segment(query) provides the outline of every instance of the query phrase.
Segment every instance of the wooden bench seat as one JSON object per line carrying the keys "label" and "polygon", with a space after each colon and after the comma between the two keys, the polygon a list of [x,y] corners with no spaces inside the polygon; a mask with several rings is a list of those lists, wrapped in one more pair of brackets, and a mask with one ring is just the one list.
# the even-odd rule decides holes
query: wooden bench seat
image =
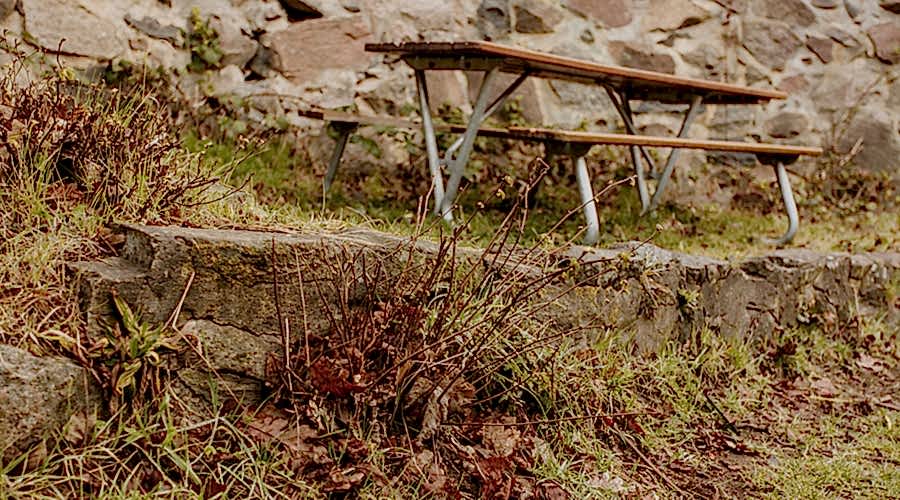
{"label": "wooden bench seat", "polygon": [[[800,156],[817,156],[823,153],[822,148],[816,147],[733,141],[692,139],[674,137],[638,135],[611,133],[571,131],[545,128],[521,127],[498,128],[494,127],[480,127],[479,134],[484,136],[536,142],[557,142],[573,144],[638,146],[695,149],[726,152],[737,152],[767,155]],[[422,124],[418,121],[379,115],[363,115],[327,110],[305,110],[298,112],[303,116],[337,124],[346,124],[354,126],[377,126],[410,129],[420,129]],[[467,127],[460,125],[436,123],[434,129],[445,132],[464,133]]]}

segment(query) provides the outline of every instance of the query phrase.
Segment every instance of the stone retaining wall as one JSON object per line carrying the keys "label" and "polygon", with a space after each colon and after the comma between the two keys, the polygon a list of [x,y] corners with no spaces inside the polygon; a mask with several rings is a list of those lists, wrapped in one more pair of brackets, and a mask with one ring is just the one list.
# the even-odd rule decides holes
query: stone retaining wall
{"label": "stone retaining wall", "polygon": [[[487,39],[569,56],[739,84],[779,88],[791,93],[789,100],[764,106],[709,107],[699,121],[696,137],[770,140],[819,145],[845,152],[862,139],[856,165],[900,176],[900,2],[889,0],[569,0],[558,2],[547,0],[138,0],[0,0],[0,27],[9,30],[8,35],[53,54],[61,47],[64,62],[82,68],[124,60],[179,70],[179,87],[194,98],[253,95],[251,117],[282,116],[299,125],[313,125],[290,113],[295,106],[317,105],[331,108],[355,104],[361,111],[398,113],[414,102],[411,71],[402,63],[361,50],[369,41]],[[582,124],[605,131],[619,123],[604,95],[579,85],[535,80],[519,91],[524,117],[536,123],[572,126]],[[190,16],[194,8],[216,33],[220,59],[209,70],[190,71]],[[480,75],[448,71],[432,78],[434,105],[444,102],[468,109]],[[648,103],[638,108],[637,123],[645,133],[674,133],[680,120],[671,108]]]}

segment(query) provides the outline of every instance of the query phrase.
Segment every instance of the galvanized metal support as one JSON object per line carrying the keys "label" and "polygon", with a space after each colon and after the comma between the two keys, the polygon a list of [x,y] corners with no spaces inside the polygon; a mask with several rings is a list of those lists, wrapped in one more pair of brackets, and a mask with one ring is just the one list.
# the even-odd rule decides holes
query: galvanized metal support
{"label": "galvanized metal support", "polygon": [[429,99],[425,75],[423,70],[417,69],[415,73],[420,110],[423,126],[423,131],[426,147],[428,165],[432,180],[434,200],[434,213],[438,215],[444,196],[444,187],[434,127],[430,111]]}
{"label": "galvanized metal support", "polygon": [[465,170],[466,165],[473,148],[475,139],[488,107],[488,92],[494,80],[499,73],[499,68],[493,68],[486,73],[484,78],[469,121],[456,157],[448,161],[449,176],[441,206],[440,213],[448,222],[452,221],[452,206]]}
{"label": "galvanized metal support", "polygon": [[780,238],[772,240],[768,238],[767,242],[776,245],[783,245],[789,243],[794,237],[799,227],[799,217],[790,182],[783,162],[779,161],[774,167],[782,197],[788,217],[789,223],[787,231]]}
{"label": "galvanized metal support", "polygon": [[598,242],[600,226],[595,200],[590,178],[584,156],[578,156],[575,161],[576,178],[582,203],[582,207],[587,224],[584,239],[585,245],[593,245]]}
{"label": "galvanized metal support", "polygon": [[327,193],[332,185],[344,151],[347,143],[352,132],[358,128],[356,124],[340,122],[334,122],[333,125],[339,133],[323,182],[323,190]]}
{"label": "galvanized metal support", "polygon": [[[642,211],[642,215],[656,209],[667,186],[677,160],[681,153],[681,148],[673,148],[668,156],[667,161],[659,179],[656,189],[651,199],[649,206]],[[687,136],[690,127],[701,107],[702,101],[702,96],[696,94],[692,99],[689,109],[684,119],[677,137],[680,138]]]}
{"label": "galvanized metal support", "polygon": [[[530,74],[528,71],[525,71],[510,84],[491,104],[485,112],[480,125],[490,116],[499,109],[508,97],[520,87],[523,82],[527,79]],[[444,160],[446,163],[452,158],[456,151],[461,145],[463,141],[462,135],[446,150]]]}

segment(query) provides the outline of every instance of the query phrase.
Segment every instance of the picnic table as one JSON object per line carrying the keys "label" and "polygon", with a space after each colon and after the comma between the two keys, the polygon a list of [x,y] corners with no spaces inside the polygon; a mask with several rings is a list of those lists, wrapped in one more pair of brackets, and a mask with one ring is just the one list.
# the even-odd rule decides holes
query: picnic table
{"label": "picnic table", "polygon": [[[687,148],[756,153],[761,161],[774,166],[789,221],[788,231],[774,243],[788,243],[797,231],[799,219],[785,165],[801,155],[821,155],[821,148],[788,145],[688,139],[691,124],[704,104],[751,105],[788,97],[784,92],[683,77],[644,70],[607,65],[483,41],[460,42],[415,42],[366,44],[365,50],[398,56],[413,68],[417,87],[418,102],[435,202],[435,213],[452,221],[452,208],[478,133],[512,138],[564,143],[576,147],[576,175],[588,224],[588,243],[596,242],[599,225],[584,154],[593,144],[617,144],[629,147],[643,213],[655,210],[666,188],[682,149]],[[484,120],[502,107],[506,99],[529,77],[571,81],[598,87],[598,91],[605,92],[624,123],[625,134],[565,131],[540,128],[485,129]],[[435,123],[430,112],[425,72],[447,70],[481,71],[485,74],[467,124],[459,129],[461,137],[446,150],[442,158],[438,151]],[[687,105],[679,132],[675,137],[641,136],[634,125],[632,106],[633,101],[657,101],[662,103]],[[672,147],[662,169],[656,167],[645,147]],[[489,95],[500,73],[514,74],[516,78],[496,96]],[[656,189],[651,195],[648,184],[650,175],[658,179]],[[450,173],[445,186],[441,169],[442,162]]]}

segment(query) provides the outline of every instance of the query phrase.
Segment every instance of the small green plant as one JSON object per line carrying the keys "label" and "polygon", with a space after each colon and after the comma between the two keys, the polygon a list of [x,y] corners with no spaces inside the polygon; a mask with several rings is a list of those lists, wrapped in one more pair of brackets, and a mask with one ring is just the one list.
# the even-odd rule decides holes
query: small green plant
{"label": "small green plant", "polygon": [[194,7],[190,13],[189,22],[189,29],[185,37],[187,46],[191,54],[191,60],[188,66],[189,71],[200,72],[209,69],[221,68],[224,54],[220,46],[218,33],[211,27],[209,19],[202,18],[199,8]]}

